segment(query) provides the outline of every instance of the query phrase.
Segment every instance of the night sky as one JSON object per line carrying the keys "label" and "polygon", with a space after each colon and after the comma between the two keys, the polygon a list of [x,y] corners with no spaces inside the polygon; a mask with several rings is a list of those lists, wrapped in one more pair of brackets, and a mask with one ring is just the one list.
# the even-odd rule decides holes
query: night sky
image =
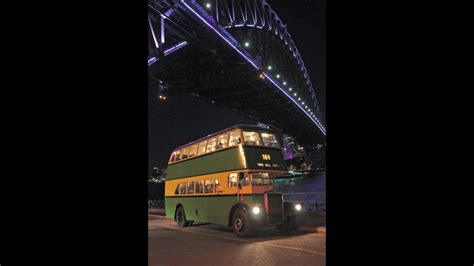
{"label": "night sky", "polygon": [[[241,123],[255,124],[256,122],[237,113],[223,107],[214,105],[189,96],[184,95],[169,97],[164,101],[160,102],[155,98],[150,98],[148,102],[148,119],[149,123],[148,136],[148,163],[150,171],[154,166],[165,168],[170,155],[174,148],[230,126]],[[325,117],[326,111],[326,76],[325,69],[326,59],[325,55],[326,49],[325,0],[315,0],[281,1],[268,0],[268,2],[287,26],[292,38],[297,46],[307,69],[316,92],[321,112]]]}

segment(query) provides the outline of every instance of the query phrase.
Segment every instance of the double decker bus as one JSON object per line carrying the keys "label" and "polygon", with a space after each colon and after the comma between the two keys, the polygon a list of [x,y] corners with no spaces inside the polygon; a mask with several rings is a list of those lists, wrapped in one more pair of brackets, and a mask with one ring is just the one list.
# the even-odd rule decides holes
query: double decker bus
{"label": "double decker bus", "polygon": [[280,146],[274,133],[266,129],[249,125],[237,125],[177,148],[172,152],[168,165],[165,186],[165,201],[166,217],[174,219],[180,227],[186,227],[198,222],[210,223],[231,226],[236,234],[241,237],[246,237],[252,234],[257,226],[276,226],[281,232],[288,232],[295,228],[295,215],[302,209],[300,204],[284,205],[281,193],[273,190],[273,178],[288,173]]}

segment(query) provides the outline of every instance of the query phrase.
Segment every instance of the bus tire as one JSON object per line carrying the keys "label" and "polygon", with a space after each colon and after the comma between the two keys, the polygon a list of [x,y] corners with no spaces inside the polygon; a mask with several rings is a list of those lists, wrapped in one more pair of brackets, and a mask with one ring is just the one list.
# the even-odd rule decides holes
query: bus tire
{"label": "bus tire", "polygon": [[244,209],[240,208],[233,213],[232,220],[232,226],[234,233],[238,236],[243,238],[248,237],[252,235],[252,226],[251,221],[248,216],[246,211]]}
{"label": "bus tire", "polygon": [[176,211],[176,221],[178,226],[181,227],[187,227],[189,223],[190,222],[186,221],[185,214],[184,210],[182,206],[179,206]]}

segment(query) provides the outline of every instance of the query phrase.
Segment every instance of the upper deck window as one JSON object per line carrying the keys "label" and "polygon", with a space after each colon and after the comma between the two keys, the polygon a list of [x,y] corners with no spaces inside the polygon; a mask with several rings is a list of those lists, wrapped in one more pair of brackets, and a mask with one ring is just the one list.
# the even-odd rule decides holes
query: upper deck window
{"label": "upper deck window", "polygon": [[185,159],[189,157],[189,153],[190,149],[188,146],[186,149],[185,147],[182,151],[182,158],[180,159]]}
{"label": "upper deck window", "polygon": [[169,162],[171,163],[175,161],[176,152],[173,152],[172,154]]}
{"label": "upper deck window", "polygon": [[240,144],[241,140],[240,139],[240,135],[238,130],[232,130],[234,131],[230,131],[229,143],[229,147],[232,146],[234,146]]}
{"label": "upper deck window", "polygon": [[175,161],[177,161],[181,160],[181,152],[180,151],[176,151],[176,154]]}
{"label": "upper deck window", "polygon": [[190,147],[189,157],[193,157],[197,155],[198,145],[199,144],[195,144]]}
{"label": "upper deck window", "polygon": [[261,133],[262,139],[264,146],[279,148],[281,148],[280,147],[277,140],[276,136],[274,134],[266,133]]}
{"label": "upper deck window", "polygon": [[218,136],[217,141],[217,150],[225,148],[229,145],[228,144],[229,133],[225,133],[223,134]]}
{"label": "upper deck window", "polygon": [[206,147],[207,141],[202,141],[204,142],[199,143],[198,151],[198,155],[201,155],[206,153]]}
{"label": "upper deck window", "polygon": [[242,131],[244,140],[244,144],[248,145],[252,145],[261,146],[262,144],[261,142],[259,133],[257,132]]}
{"label": "upper deck window", "polygon": [[208,142],[206,153],[208,153],[212,152],[216,150],[216,143],[217,145],[216,137],[209,139]]}

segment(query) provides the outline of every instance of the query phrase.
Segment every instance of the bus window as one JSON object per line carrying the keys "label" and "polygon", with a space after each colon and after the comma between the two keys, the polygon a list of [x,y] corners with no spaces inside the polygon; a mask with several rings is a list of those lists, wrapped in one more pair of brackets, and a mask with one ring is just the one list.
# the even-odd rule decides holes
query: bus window
{"label": "bus window", "polygon": [[175,160],[176,162],[180,160],[181,159],[181,155],[180,151],[176,151],[176,155]]}
{"label": "bus window", "polygon": [[198,144],[195,144],[190,147],[189,157],[193,157],[197,155]]}
{"label": "bus window", "polygon": [[260,137],[258,133],[259,132],[256,132],[242,131],[244,140],[244,144],[248,145],[252,145],[261,146],[261,142]]}
{"label": "bus window", "polygon": [[189,153],[190,149],[188,146],[186,149],[185,147],[182,151],[182,158],[180,159],[185,159],[189,157]]}
{"label": "bus window", "polygon": [[169,163],[173,163],[175,160],[176,153],[174,152],[173,152],[169,161]]}
{"label": "bus window", "polygon": [[207,141],[202,141],[204,142],[199,143],[198,151],[198,155],[201,155],[206,153],[206,147]]}
{"label": "bus window", "polygon": [[252,186],[270,186],[272,185],[272,181],[269,177],[268,173],[254,173],[256,174],[251,174],[252,184]]}
{"label": "bus window", "polygon": [[230,132],[229,145],[230,146],[228,147],[237,145],[239,144],[241,140],[240,139],[240,135],[238,130],[234,130]]}
{"label": "bus window", "polygon": [[214,185],[211,180],[205,180],[204,187],[204,193],[213,193],[214,189]]}
{"label": "bus window", "polygon": [[267,133],[261,133],[261,135],[264,146],[279,148],[281,148],[280,147],[277,140],[275,135]]}
{"label": "bus window", "polygon": [[225,134],[218,136],[217,143],[217,150],[221,149],[226,148],[228,143],[227,142],[229,137],[229,133],[225,133]]}
{"label": "bus window", "polygon": [[237,187],[238,177],[237,173],[231,173],[233,174],[229,174],[228,181],[228,187]]}
{"label": "bus window", "polygon": [[244,179],[239,182],[241,182],[241,186],[246,186],[250,185],[250,177],[248,173],[244,173]]}
{"label": "bus window", "polygon": [[184,195],[182,194],[186,194],[186,183],[180,183],[179,186],[179,194]]}
{"label": "bus window", "polygon": [[194,181],[191,181],[187,183],[187,194],[194,194]]}
{"label": "bus window", "polygon": [[175,195],[178,195],[179,193],[179,185],[181,184],[177,184],[175,192]]}
{"label": "bus window", "polygon": [[223,191],[222,187],[219,182],[218,179],[215,179],[215,192],[218,193],[222,193]]}
{"label": "bus window", "polygon": [[202,181],[197,181],[196,184],[196,193],[198,194],[203,193],[204,183],[204,181],[200,180]]}
{"label": "bus window", "polygon": [[206,153],[209,153],[215,151],[216,147],[216,139],[215,137],[210,139],[209,138],[208,143]]}

